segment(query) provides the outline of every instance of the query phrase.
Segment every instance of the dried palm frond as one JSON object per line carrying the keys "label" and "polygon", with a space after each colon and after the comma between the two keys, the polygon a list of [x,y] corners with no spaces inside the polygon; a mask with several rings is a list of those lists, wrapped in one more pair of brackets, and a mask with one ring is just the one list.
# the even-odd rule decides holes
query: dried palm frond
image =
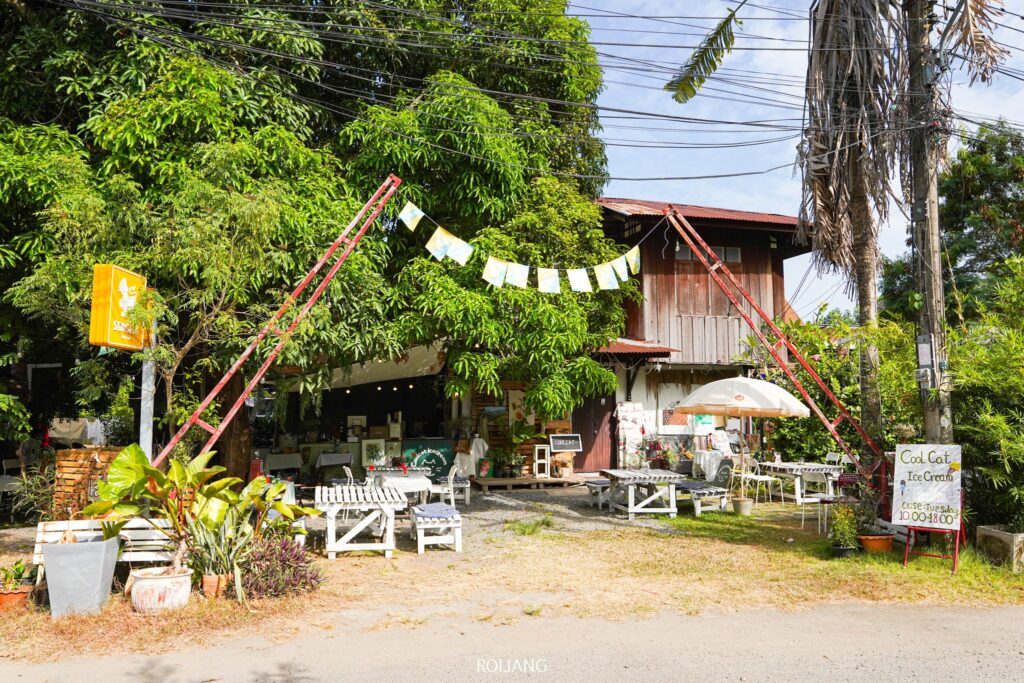
{"label": "dried palm frond", "polygon": [[[887,218],[888,198],[892,194],[891,175],[898,158],[899,116],[906,71],[901,8],[887,0],[819,0],[811,6],[810,51],[806,84],[806,125],[800,156],[805,193],[801,209],[801,235],[810,239],[818,268],[841,272],[852,282],[857,261],[857,243],[866,240],[877,241],[877,221]],[[850,210],[855,203],[859,210]]]}
{"label": "dried palm frond", "polygon": [[724,56],[730,52],[735,41],[734,26],[742,24],[735,14],[748,0],[744,0],[738,6],[730,10],[725,17],[706,37],[675,76],[663,88],[673,93],[673,99],[680,103],[685,103],[694,97],[710,75],[714,73],[721,64]]}
{"label": "dried palm frond", "polygon": [[1009,55],[1009,51],[997,43],[993,37],[996,17],[1003,15],[1002,0],[959,0],[942,33],[942,45],[954,51],[966,61],[971,77],[971,83],[979,78],[984,82],[989,82],[995,70]]}

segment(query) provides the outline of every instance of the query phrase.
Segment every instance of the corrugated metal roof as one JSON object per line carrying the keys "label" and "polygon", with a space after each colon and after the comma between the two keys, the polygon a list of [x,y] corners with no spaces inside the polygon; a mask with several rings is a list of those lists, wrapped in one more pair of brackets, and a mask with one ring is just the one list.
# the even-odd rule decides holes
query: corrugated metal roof
{"label": "corrugated metal roof", "polygon": [[601,197],[597,201],[603,207],[624,215],[662,216],[667,208],[673,208],[688,219],[701,219],[774,224],[795,228],[798,224],[797,217],[771,213],[754,212],[645,200],[622,198]]}
{"label": "corrugated metal roof", "polygon": [[598,349],[598,353],[619,354],[630,354],[650,356],[667,356],[679,350],[659,345],[657,342],[645,340],[639,340],[627,338],[619,338]]}

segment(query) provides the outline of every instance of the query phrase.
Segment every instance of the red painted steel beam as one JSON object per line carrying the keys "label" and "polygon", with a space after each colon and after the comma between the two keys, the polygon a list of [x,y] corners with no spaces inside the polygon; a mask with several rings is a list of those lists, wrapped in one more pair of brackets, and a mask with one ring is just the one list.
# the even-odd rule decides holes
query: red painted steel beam
{"label": "red painted steel beam", "polygon": [[[256,385],[260,382],[296,327],[320,297],[341,266],[355,248],[362,237],[393,195],[402,181],[396,175],[390,175],[380,186],[297,286],[274,315],[266,324],[163,449],[154,461],[155,466],[160,466],[193,425],[198,425],[212,433],[200,452],[209,451],[228,425]],[[205,423],[201,417],[232,376],[236,374],[262,341],[273,332],[280,339],[216,429]],[[346,245],[341,254],[324,277],[311,296],[283,333],[277,329],[277,323],[305,289],[342,245]],[[361,221],[361,225],[353,237],[348,237]]]}
{"label": "red painted steel beam", "polygon": [[[791,381],[836,442],[850,457],[861,474],[868,474],[857,455],[837,430],[836,426],[843,420],[848,420],[876,455],[881,456],[881,450],[784,333],[778,327],[684,217],[674,210],[666,211],[669,221],[708,271],[710,276],[731,302],[779,367]],[[794,358],[808,373],[838,411],[839,415],[834,422],[828,418],[809,394],[785,360],[779,354],[779,343],[784,345]],[[754,319],[744,311],[735,295],[729,288],[719,273],[735,288],[777,338],[775,343],[770,342]]]}

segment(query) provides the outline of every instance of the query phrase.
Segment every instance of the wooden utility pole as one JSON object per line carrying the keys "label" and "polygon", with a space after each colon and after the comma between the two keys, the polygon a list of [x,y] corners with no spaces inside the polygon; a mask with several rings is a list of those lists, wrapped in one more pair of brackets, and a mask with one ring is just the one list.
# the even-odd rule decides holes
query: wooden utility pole
{"label": "wooden utility pole", "polygon": [[944,288],[942,274],[938,203],[937,150],[933,136],[939,133],[935,108],[938,71],[936,58],[931,43],[931,30],[934,19],[934,0],[906,0],[906,7],[911,143],[911,166],[913,193],[912,217],[916,283],[923,299],[920,315],[919,359],[923,371],[921,376],[926,441],[930,443],[950,443],[952,439],[952,418],[947,373]]}

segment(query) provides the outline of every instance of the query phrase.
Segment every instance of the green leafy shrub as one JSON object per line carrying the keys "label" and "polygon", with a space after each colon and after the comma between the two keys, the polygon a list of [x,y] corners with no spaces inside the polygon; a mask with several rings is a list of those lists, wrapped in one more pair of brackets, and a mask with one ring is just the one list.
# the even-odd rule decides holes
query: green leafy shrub
{"label": "green leafy shrub", "polygon": [[297,592],[306,592],[316,590],[322,582],[322,575],[315,561],[306,551],[305,547],[286,537],[275,535],[271,535],[253,540],[242,566],[242,587],[247,598],[258,598],[275,597]]}
{"label": "green leafy shrub", "polygon": [[848,505],[836,505],[833,511],[833,523],[830,532],[830,537],[833,547],[840,548],[857,548],[857,516],[853,507]]}

